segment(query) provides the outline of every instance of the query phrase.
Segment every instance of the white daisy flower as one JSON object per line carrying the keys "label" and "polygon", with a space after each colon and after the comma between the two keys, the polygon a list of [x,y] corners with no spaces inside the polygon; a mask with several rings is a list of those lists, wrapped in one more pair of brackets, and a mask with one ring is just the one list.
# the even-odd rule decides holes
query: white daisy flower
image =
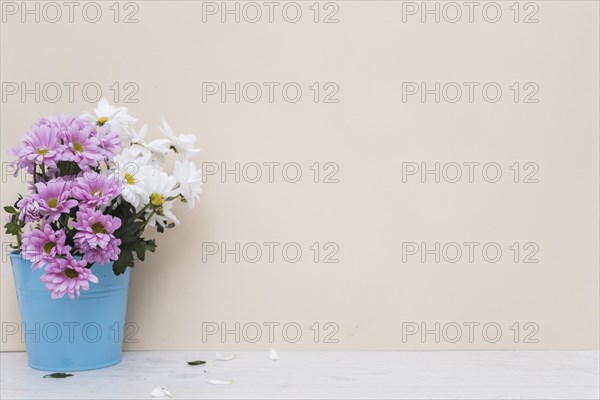
{"label": "white daisy flower", "polygon": [[144,189],[144,182],[148,180],[152,174],[152,169],[148,164],[148,159],[136,155],[129,149],[124,149],[119,155],[115,156],[113,169],[114,173],[122,183],[122,190],[121,194],[124,200],[131,204],[138,210],[149,202],[149,194]]}
{"label": "white daisy flower", "polygon": [[178,191],[185,200],[190,208],[194,208],[196,200],[199,199],[199,196],[202,192],[202,186],[203,182],[201,170],[197,169],[194,162],[183,160],[175,160],[173,174],[179,184]]}
{"label": "white daisy flower", "polygon": [[163,128],[159,128],[167,138],[171,141],[172,145],[172,149],[177,153],[181,155],[185,159],[189,159],[189,157],[200,150],[194,146],[196,139],[196,135],[175,135],[172,129],[168,124],[164,115],[162,119],[163,124]]}
{"label": "white daisy flower", "polygon": [[164,162],[166,154],[171,150],[172,142],[168,139],[157,139],[147,142],[146,140],[148,129],[146,124],[137,132],[132,128],[126,129],[125,136],[130,140],[133,151],[139,154],[145,154],[145,155],[161,162]]}
{"label": "white daisy flower", "polygon": [[180,223],[176,217],[171,210],[174,204],[174,201],[168,201],[163,203],[160,213],[156,212],[152,214],[151,212],[147,212],[146,217],[148,220],[148,226],[155,227],[159,225],[164,228],[172,223],[176,225]]}
{"label": "white daisy flower", "polygon": [[102,97],[98,103],[98,107],[94,110],[95,114],[87,113],[80,115],[80,118],[92,121],[101,126],[109,122],[112,131],[119,133],[130,126],[137,122],[137,119],[128,114],[128,108],[124,107],[116,107],[110,104],[106,98]]}
{"label": "white daisy flower", "polygon": [[150,207],[146,213],[146,217],[149,221],[149,226],[156,226],[156,224],[164,227],[170,223],[180,224],[175,216],[170,210],[179,194],[177,188],[177,181],[175,177],[168,175],[164,172],[152,167],[150,175],[140,182],[144,192],[148,194],[147,203]]}
{"label": "white daisy flower", "polygon": [[170,198],[179,196],[176,188],[177,184],[177,181],[175,177],[167,174],[166,173],[155,168],[151,168],[151,176],[141,182],[142,186],[147,193],[149,193],[150,203],[156,206],[159,206]]}

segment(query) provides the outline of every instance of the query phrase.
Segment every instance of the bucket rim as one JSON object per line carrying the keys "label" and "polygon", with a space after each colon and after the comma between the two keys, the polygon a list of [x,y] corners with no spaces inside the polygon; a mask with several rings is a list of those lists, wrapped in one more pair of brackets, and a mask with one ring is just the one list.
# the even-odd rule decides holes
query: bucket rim
{"label": "bucket rim", "polygon": [[[13,258],[17,258],[17,257],[23,260],[28,261],[27,259],[23,258],[20,251],[18,250],[13,250],[9,253],[9,257]],[[79,260],[83,259],[83,256],[81,255],[72,255],[75,259]],[[112,265],[112,261],[110,264]]]}

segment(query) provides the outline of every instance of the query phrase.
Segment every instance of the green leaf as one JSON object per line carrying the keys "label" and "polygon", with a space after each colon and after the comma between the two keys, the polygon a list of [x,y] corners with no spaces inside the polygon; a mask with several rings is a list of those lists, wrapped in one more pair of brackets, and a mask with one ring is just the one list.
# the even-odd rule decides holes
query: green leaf
{"label": "green leaf", "polygon": [[205,364],[207,362],[200,360],[196,360],[194,361],[187,361],[188,366],[189,365],[193,365],[192,366]]}
{"label": "green leaf", "polygon": [[135,261],[145,261],[145,254],[146,250],[154,251],[156,247],[154,241],[147,241],[142,238],[138,238],[135,242],[128,243],[125,245],[127,250],[135,254]]}
{"label": "green leaf", "polygon": [[6,232],[7,234],[18,235],[21,231],[21,226],[13,219],[13,221],[6,224],[3,226],[6,228]]}
{"label": "green leaf", "polygon": [[81,169],[76,162],[72,161],[60,161],[56,163],[59,171],[59,176],[67,176],[78,175],[78,174],[83,171]]}
{"label": "green leaf", "polygon": [[117,276],[124,273],[127,267],[134,268],[134,260],[133,253],[127,248],[121,246],[121,252],[118,259],[114,262],[113,267],[113,271]]}
{"label": "green leaf", "polygon": [[10,206],[6,206],[5,208],[4,206],[4,209],[7,213],[12,214],[16,214],[17,212],[17,211],[14,207]]}
{"label": "green leaf", "polygon": [[73,374],[61,373],[53,373],[45,375],[44,374],[43,378],[65,378],[69,377],[74,376]]}
{"label": "green leaf", "polygon": [[143,222],[132,222],[130,223],[124,223],[119,229],[115,231],[114,235],[121,240],[124,244],[135,242],[139,240],[140,232],[143,227]]}
{"label": "green leaf", "polygon": [[145,245],[148,251],[154,252],[156,250],[157,246],[155,240],[145,240]]}
{"label": "green leaf", "polygon": [[128,224],[133,221],[136,214],[136,210],[134,206],[127,202],[121,202],[111,213],[111,215],[118,217],[123,221],[123,225]]}
{"label": "green leaf", "polygon": [[140,238],[138,242],[132,243],[131,246],[137,257],[141,261],[145,261],[145,252],[148,251],[154,252],[156,249],[156,245],[154,240],[145,240]]}
{"label": "green leaf", "polygon": [[120,247],[121,251],[119,258],[113,265],[113,270],[116,276],[124,273],[127,267],[134,267],[135,260],[134,253],[139,261],[144,261],[146,251],[154,252],[157,246],[154,240],[146,240],[140,237],[129,238],[129,241],[123,242]]}

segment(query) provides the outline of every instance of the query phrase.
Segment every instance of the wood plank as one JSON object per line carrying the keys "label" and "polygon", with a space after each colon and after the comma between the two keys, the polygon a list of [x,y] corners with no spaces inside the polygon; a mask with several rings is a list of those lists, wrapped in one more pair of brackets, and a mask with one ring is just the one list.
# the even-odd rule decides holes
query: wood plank
{"label": "wood plank", "polygon": [[[217,361],[214,352],[184,352],[126,352],[120,365],[100,370],[74,373],[74,377],[63,379],[42,379],[44,372],[31,369],[27,366],[25,353],[0,353],[0,399],[86,399],[111,398],[130,399],[149,398],[153,387],[161,386],[171,391],[175,398],[259,398],[272,399],[276,398],[311,399],[319,398],[444,399],[485,399],[489,398],[516,399],[598,399],[600,395],[599,382],[599,351],[558,351],[390,352],[279,352],[279,361],[270,361],[267,352],[238,352],[232,361]],[[235,380],[232,385],[218,386],[207,383],[208,379]],[[187,366],[186,360],[204,359],[208,363],[200,366]]]}

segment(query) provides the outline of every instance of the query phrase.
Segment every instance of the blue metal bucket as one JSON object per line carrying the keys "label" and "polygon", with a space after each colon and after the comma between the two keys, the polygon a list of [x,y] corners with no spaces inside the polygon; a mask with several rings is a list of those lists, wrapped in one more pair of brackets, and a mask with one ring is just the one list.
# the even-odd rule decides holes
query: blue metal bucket
{"label": "blue metal bucket", "polygon": [[19,254],[14,253],[10,255],[22,322],[21,333],[26,345],[30,367],[41,370],[62,372],[92,370],[110,366],[119,363],[121,359],[122,347],[130,274],[129,268],[123,275],[114,276],[111,264],[99,265],[94,263],[92,270],[99,280],[98,284],[90,283],[90,288],[74,300],[70,300],[67,295],[60,299],[52,300],[49,291],[39,277],[44,273],[43,268],[31,272],[31,262],[23,259]]}

